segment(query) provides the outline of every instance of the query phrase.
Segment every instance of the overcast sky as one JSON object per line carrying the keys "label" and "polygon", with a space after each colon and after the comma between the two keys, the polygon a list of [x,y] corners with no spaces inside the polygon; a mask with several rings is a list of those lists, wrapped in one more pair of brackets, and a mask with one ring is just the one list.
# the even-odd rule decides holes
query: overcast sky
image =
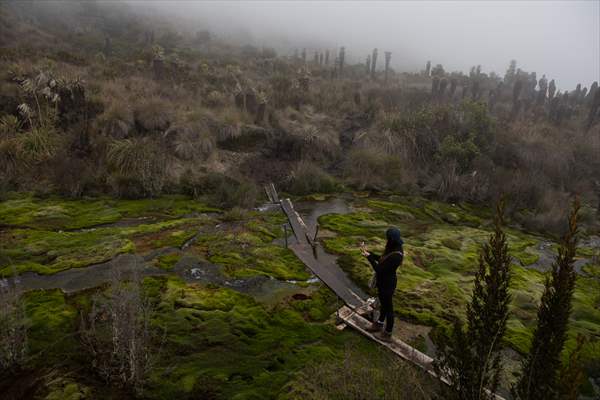
{"label": "overcast sky", "polygon": [[570,1],[506,1],[499,1],[280,1],[184,1],[153,5],[178,11],[189,18],[199,18],[214,32],[223,37],[236,37],[254,44],[274,45],[280,49],[287,47],[292,54],[294,46],[311,48],[325,46],[345,46],[349,57],[362,60],[373,47],[378,47],[380,53],[387,50],[392,51],[392,67],[401,71],[418,71],[430,59],[433,64],[442,63],[446,70],[468,70],[472,65],[481,64],[483,71],[495,71],[503,75],[511,59],[517,59],[519,68],[555,79],[559,88],[570,90],[579,82],[588,87],[591,82],[600,78],[600,0]]}

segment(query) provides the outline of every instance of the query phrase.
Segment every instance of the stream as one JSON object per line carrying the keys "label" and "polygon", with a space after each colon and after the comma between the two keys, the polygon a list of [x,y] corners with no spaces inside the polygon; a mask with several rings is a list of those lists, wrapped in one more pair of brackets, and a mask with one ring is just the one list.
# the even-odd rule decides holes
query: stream
{"label": "stream", "polygon": [[[141,277],[167,275],[176,275],[188,282],[208,283],[230,288],[252,296],[258,300],[268,303],[275,303],[287,296],[298,294],[307,295],[314,290],[314,284],[320,281],[314,276],[305,281],[284,281],[265,276],[257,276],[241,279],[230,278],[223,273],[222,267],[200,259],[186,251],[196,238],[204,233],[200,232],[180,248],[169,247],[156,250],[144,256],[132,253],[121,254],[109,261],[80,268],[73,268],[48,275],[43,275],[32,272],[26,272],[14,278],[14,282],[23,290],[50,289],[60,289],[66,293],[71,293],[100,286],[109,283],[117,270],[122,273],[123,279],[135,275]],[[349,207],[343,199],[336,198],[328,201],[320,202],[303,202],[298,209],[309,228],[316,226],[318,218],[322,215],[332,213],[349,213]],[[181,257],[170,272],[151,265],[151,260],[162,254],[179,253]],[[319,257],[335,262],[338,258],[319,247]],[[138,220],[113,222],[113,225],[129,225],[143,222]],[[0,280],[0,287],[9,284],[9,280]],[[275,243],[283,245],[284,239],[275,239]],[[261,207],[261,210],[273,210],[273,206]],[[295,240],[292,236],[287,239],[290,241]]]}

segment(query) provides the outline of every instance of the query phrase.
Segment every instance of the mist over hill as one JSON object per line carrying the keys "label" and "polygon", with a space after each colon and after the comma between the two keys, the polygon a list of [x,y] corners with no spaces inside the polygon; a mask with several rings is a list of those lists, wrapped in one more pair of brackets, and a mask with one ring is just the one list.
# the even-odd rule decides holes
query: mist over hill
{"label": "mist over hill", "polygon": [[[432,400],[438,398],[482,400],[485,387],[510,399],[518,390],[522,399],[591,400],[600,395],[600,173],[599,2],[384,2],[0,1],[0,399],[298,399]],[[446,364],[441,370],[466,378],[469,396],[386,351],[372,337],[339,324],[340,292],[351,286],[357,305],[381,294],[370,283],[379,264],[376,254],[396,253],[390,313],[399,321],[381,340],[396,338]],[[308,228],[280,210],[271,188],[294,203]],[[334,278],[331,290],[310,266],[313,260]],[[366,327],[376,314],[362,315]],[[526,396],[532,385],[540,395]]]}
{"label": "mist over hill", "polygon": [[536,71],[556,80],[561,90],[573,90],[578,83],[597,81],[600,77],[600,5],[595,1],[519,2],[492,1],[480,2],[435,1],[413,2],[409,1],[395,2],[297,2],[175,2],[153,2],[151,6],[159,12],[185,17],[191,24],[198,21],[216,34],[257,45],[273,46],[285,54],[292,54],[293,48],[346,47],[349,60],[359,61],[374,47],[393,52],[392,69],[416,73],[427,59],[445,65],[448,70],[467,72],[472,65],[482,64],[484,72],[503,73],[508,59],[517,59],[524,70]]}

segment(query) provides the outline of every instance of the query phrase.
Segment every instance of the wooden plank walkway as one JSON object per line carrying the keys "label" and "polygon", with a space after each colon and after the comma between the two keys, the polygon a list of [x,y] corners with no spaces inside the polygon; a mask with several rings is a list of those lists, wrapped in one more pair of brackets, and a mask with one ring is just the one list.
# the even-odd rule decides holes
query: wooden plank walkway
{"label": "wooden plank walkway", "polygon": [[385,342],[379,339],[378,336],[371,333],[366,330],[371,322],[348,307],[344,306],[338,310],[337,316],[345,323],[369,338],[381,344],[402,358],[418,366],[434,377],[441,379],[444,383],[448,384],[448,380],[444,377],[439,377],[434,370],[433,365],[433,358],[432,358],[393,336],[391,342]]}
{"label": "wooden plank walkway", "polygon": [[[433,367],[433,358],[419,351],[396,337],[392,337],[392,342],[385,342],[365,329],[372,323],[364,316],[373,313],[372,300],[349,279],[332,258],[318,257],[318,252],[322,250],[315,241],[315,232],[310,232],[299,214],[295,211],[291,199],[282,199],[279,204],[287,217],[297,242],[288,246],[305,265],[340,298],[347,304],[340,308],[337,313],[338,318],[346,325],[353,328],[370,339],[375,341],[409,362],[418,366],[429,374],[449,385],[448,377],[437,375]],[[267,190],[272,193],[269,197],[277,197],[273,186]],[[495,394],[495,400],[506,400],[502,397]]]}
{"label": "wooden plank walkway", "polygon": [[314,241],[314,232],[309,232],[308,228],[300,216],[294,209],[290,199],[285,199],[281,201],[281,206],[288,219],[297,242],[288,246],[303,263],[340,298],[351,308],[354,309],[365,306],[368,296],[351,281],[340,268],[335,261],[335,257],[327,257],[323,250]]}

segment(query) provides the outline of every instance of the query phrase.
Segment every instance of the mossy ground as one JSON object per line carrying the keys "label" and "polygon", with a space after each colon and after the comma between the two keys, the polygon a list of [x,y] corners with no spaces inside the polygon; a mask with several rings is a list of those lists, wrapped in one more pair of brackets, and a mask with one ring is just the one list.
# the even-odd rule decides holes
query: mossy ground
{"label": "mossy ground", "polygon": [[[339,333],[329,321],[337,306],[332,293],[324,288],[296,299],[290,297],[274,306],[262,304],[251,297],[229,289],[208,285],[188,284],[176,277],[149,277],[144,280],[144,291],[155,307],[151,325],[161,334],[155,350],[154,364],[144,391],[144,398],[201,398],[209,394],[222,399],[254,399],[277,398],[284,386],[294,378],[296,372],[308,363],[340,357],[345,346],[349,344],[359,348],[375,348],[372,344],[350,331]],[[39,390],[43,398],[70,398],[75,399],[112,398],[105,388],[90,385],[85,352],[75,335],[80,310],[85,310],[94,291],[90,291],[68,296],[58,290],[28,292],[24,299],[30,330],[31,367],[41,368],[56,364],[68,379],[55,380]]]}
{"label": "mossy ground", "polygon": [[[298,373],[309,364],[341,360],[348,345],[366,352],[373,352],[377,346],[351,331],[335,331],[331,319],[338,303],[330,291],[322,287],[308,291],[299,284],[298,296],[287,296],[275,302],[268,302],[219,286],[186,283],[173,275],[145,278],[144,291],[156,307],[151,324],[165,336],[156,345],[156,361],[144,391],[145,398],[183,398],[259,399],[285,397],[287,389],[299,383]],[[221,266],[228,276],[235,279],[263,275],[276,279],[305,280],[311,276],[293,253],[277,243],[283,236],[282,224],[285,220],[281,212],[244,212],[233,218],[221,214],[201,215],[193,213],[206,210],[202,204],[183,205],[181,198],[158,200],[155,206],[110,200],[114,210],[105,214],[142,218],[138,224],[95,225],[118,222],[91,211],[107,206],[108,200],[95,200],[83,207],[79,216],[76,205],[66,202],[71,214],[59,224],[57,218],[37,220],[35,215],[47,215],[48,204],[57,204],[27,198],[29,216],[19,216],[1,230],[4,274],[26,271],[49,273],[108,260],[121,252],[148,253],[156,249],[167,249],[150,261],[169,273],[182,257],[181,245],[198,234],[186,252]],[[353,280],[366,289],[372,271],[357,249],[363,239],[372,250],[383,249],[385,228],[397,225],[403,233],[407,255],[400,271],[395,304],[397,313],[403,318],[430,326],[445,326],[454,315],[463,316],[477,266],[479,248],[491,233],[491,211],[466,205],[449,205],[416,198],[391,196],[377,199],[367,196],[355,196],[351,214],[321,216],[320,227],[332,233],[322,240],[329,251],[340,254],[339,262]],[[76,335],[80,310],[88,309],[93,290],[65,296],[60,290],[28,291],[24,296],[29,329],[29,362],[32,369],[59,365],[65,375],[40,389],[43,398],[114,398],[113,389],[107,389],[94,378],[87,365],[87,357]],[[513,268],[511,316],[506,342],[518,352],[527,351],[535,321],[538,302],[543,289],[544,274],[527,267],[538,260],[533,247],[545,238],[508,228],[507,232],[514,263]],[[577,281],[568,347],[573,348],[575,335],[580,332],[591,338],[600,334],[600,286],[598,266],[589,264]],[[584,357],[589,374],[597,374],[600,355],[598,341],[592,339],[584,348]],[[24,199],[14,199],[0,204],[0,210],[6,213]],[[177,210],[168,209],[171,203]]]}
{"label": "mossy ground", "polygon": [[[340,264],[354,280],[366,290],[373,270],[358,250],[358,244],[364,240],[373,251],[381,251],[384,245],[384,231],[391,225],[399,227],[404,237],[407,256],[398,273],[398,288],[394,299],[396,312],[405,319],[432,326],[447,326],[449,321],[456,316],[462,317],[472,289],[472,282],[477,269],[480,249],[491,233],[491,211],[463,204],[451,205],[423,200],[418,198],[390,196],[382,199],[365,198],[361,196],[354,199],[352,213],[344,215],[324,215],[319,221],[322,228],[336,232],[336,237],[324,239],[324,245],[330,251],[340,254]],[[513,262],[511,317],[508,322],[507,343],[521,354],[528,350],[536,320],[537,307],[543,290],[545,275],[528,266],[536,262],[539,257],[532,249],[534,245],[549,239],[508,227],[506,231]],[[600,330],[600,282],[595,275],[594,266],[588,265],[584,270],[590,273],[578,277],[573,300],[573,311],[571,316],[568,348],[573,346],[575,337],[579,332],[589,337],[591,342],[584,350],[595,348]]]}
{"label": "mossy ground", "polygon": [[[219,211],[202,203],[180,196],[141,200],[115,200],[111,199],[79,200],[39,199],[23,196],[0,202],[0,217],[4,228],[0,230],[0,277],[30,271],[42,274],[50,274],[67,269],[81,267],[108,261],[120,253],[143,252],[164,247],[179,247],[198,232],[200,228],[216,223],[211,213]],[[137,220],[119,225],[124,218],[136,218]]]}
{"label": "mossy ground", "polygon": [[257,275],[264,275],[283,280],[305,280],[311,277],[304,266],[295,256],[292,251],[281,246],[273,244],[274,239],[282,238],[283,234],[282,224],[285,220],[281,212],[271,212],[267,213],[249,212],[242,221],[224,223],[222,227],[209,234],[199,236],[192,247],[192,251],[204,257],[212,263],[223,266],[226,274],[233,278],[242,278]]}

